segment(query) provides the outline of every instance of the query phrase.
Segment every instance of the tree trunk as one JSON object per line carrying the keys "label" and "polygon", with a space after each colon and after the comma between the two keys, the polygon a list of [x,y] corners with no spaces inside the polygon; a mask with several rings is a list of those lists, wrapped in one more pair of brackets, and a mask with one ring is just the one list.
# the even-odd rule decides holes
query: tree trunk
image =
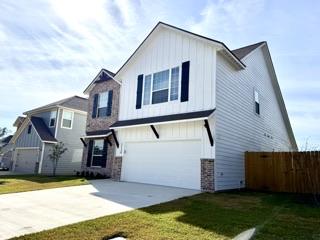
{"label": "tree trunk", "polygon": [[56,176],[57,160],[55,160],[53,164],[53,176]]}

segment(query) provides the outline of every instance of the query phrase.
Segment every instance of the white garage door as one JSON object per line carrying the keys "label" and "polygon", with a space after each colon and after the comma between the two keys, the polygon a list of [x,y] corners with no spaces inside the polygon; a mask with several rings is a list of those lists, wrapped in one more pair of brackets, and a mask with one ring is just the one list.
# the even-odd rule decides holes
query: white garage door
{"label": "white garage door", "polygon": [[16,172],[23,173],[35,173],[36,165],[39,155],[39,150],[37,149],[17,149],[16,152],[17,150],[15,157],[15,167],[14,171]]}
{"label": "white garage door", "polygon": [[161,141],[157,142],[150,142],[128,143],[125,146],[125,153],[123,158],[121,178],[124,181],[128,181],[153,184],[185,188],[194,189],[200,189],[200,156],[201,148],[200,141]]}

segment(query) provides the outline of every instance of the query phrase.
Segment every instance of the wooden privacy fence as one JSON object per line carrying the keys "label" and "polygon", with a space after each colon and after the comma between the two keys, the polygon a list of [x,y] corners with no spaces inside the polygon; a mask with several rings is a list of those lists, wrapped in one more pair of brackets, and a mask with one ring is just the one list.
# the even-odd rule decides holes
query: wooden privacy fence
{"label": "wooden privacy fence", "polygon": [[310,152],[245,152],[245,166],[246,188],[254,190],[263,190],[279,192],[306,193],[315,193],[320,194],[320,151],[312,151]]}

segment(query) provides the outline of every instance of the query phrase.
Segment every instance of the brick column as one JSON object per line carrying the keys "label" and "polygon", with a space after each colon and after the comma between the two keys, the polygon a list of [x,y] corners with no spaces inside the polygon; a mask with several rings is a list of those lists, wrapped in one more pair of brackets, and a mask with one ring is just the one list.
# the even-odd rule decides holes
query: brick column
{"label": "brick column", "polygon": [[115,181],[120,181],[121,174],[122,162],[122,157],[115,157],[113,161],[112,167],[112,171],[111,178]]}
{"label": "brick column", "polygon": [[201,159],[201,190],[207,192],[214,192],[214,159]]}

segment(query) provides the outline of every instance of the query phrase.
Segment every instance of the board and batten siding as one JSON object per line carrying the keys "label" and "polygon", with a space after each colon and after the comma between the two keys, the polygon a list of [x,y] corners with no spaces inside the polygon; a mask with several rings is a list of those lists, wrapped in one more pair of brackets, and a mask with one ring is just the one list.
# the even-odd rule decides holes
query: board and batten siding
{"label": "board and batten siding", "polygon": [[[157,139],[152,130],[150,126],[145,126],[128,128],[124,129],[119,129],[118,134],[118,138],[121,145],[116,151],[117,157],[125,154],[126,147],[126,143],[131,142],[148,142],[171,141],[176,141],[201,140],[201,149],[198,150],[201,152],[201,158],[215,158],[215,147],[210,145],[210,144],[206,129],[204,127],[204,120],[199,121],[194,121],[177,123],[156,125],[155,126],[160,137],[161,138]],[[213,116],[209,120],[210,128],[214,137],[215,122]]]}
{"label": "board and batten siding", "polygon": [[[59,109],[59,118],[57,122],[58,123],[57,127],[58,127],[56,139],[59,141],[63,142],[68,150],[64,153],[59,161],[57,169],[57,174],[62,175],[73,174],[77,171],[80,171],[82,156],[83,149],[83,145],[79,137],[85,136],[86,120],[87,115],[78,112],[74,112],[73,124],[72,129],[61,128],[62,114],[63,109]],[[45,150],[43,162],[42,167],[42,174],[51,174],[53,165],[51,161],[48,156],[50,149],[52,148],[52,144],[45,144]]]}
{"label": "board and batten siding", "polygon": [[[215,171],[215,190],[221,190],[245,187],[244,151],[284,151],[291,150],[292,148],[288,134],[272,84],[272,82],[265,59],[267,50],[262,48],[256,50],[247,57],[244,62],[247,66],[245,70],[237,71],[218,53],[217,58],[216,103],[216,148]],[[259,93],[260,107],[260,116],[255,113],[254,98],[254,89]]]}
{"label": "board and batten siding", "polygon": [[30,134],[28,134],[28,128],[31,123],[30,121],[29,123],[23,130],[17,139],[15,143],[15,148],[24,147],[41,147],[42,145],[42,144],[41,140],[34,127],[32,126]]}
{"label": "board and batten siding", "polygon": [[[215,88],[216,64],[216,47],[206,43],[187,34],[185,34],[165,28],[161,28],[158,32],[153,33],[145,43],[145,46],[137,52],[134,58],[117,77],[122,83],[120,97],[119,120],[123,120],[181,113],[206,110],[215,108]],[[186,61],[190,61],[189,88],[189,100],[185,102],[180,102],[181,92],[181,82],[179,88],[179,95],[178,100],[158,104],[142,105],[141,109],[136,109],[136,102],[137,80],[138,75],[143,74],[144,76],[179,66],[181,80],[181,64]]]}

